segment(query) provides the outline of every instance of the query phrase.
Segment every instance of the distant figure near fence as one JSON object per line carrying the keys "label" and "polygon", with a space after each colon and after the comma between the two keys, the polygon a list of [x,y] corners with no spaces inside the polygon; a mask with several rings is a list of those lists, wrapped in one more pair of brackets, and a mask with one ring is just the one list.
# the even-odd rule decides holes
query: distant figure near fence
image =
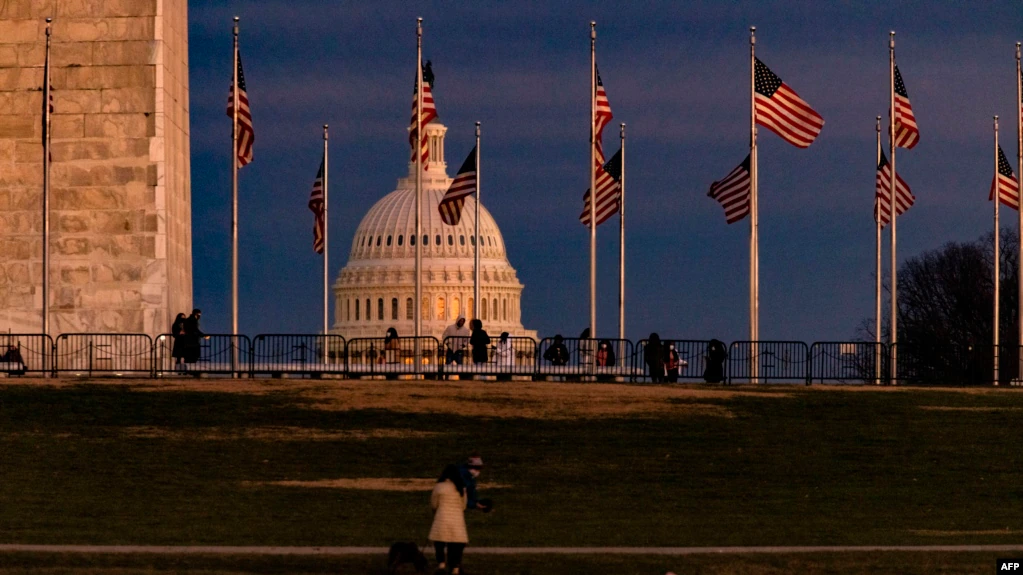
{"label": "distant figure near fence", "polygon": [[543,358],[551,363],[552,366],[566,366],[569,360],[569,353],[563,341],[563,337],[559,334],[554,336],[553,341],[549,348],[545,351]]}
{"label": "distant figure near fence", "polygon": [[473,319],[470,325],[472,331],[469,344],[470,343],[472,350],[472,357],[473,363],[478,364],[487,363],[489,347],[491,340],[484,328],[480,319]]}
{"label": "distant figure near fence", "polygon": [[716,339],[712,339],[709,343],[707,351],[707,355],[706,366],[704,374],[704,380],[708,383],[718,383],[724,380],[724,362],[727,356],[727,351],[724,343]]}
{"label": "distant figure near fence", "polygon": [[185,352],[187,345],[187,341],[185,335],[185,329],[186,317],[184,313],[178,313],[175,320],[172,325],[170,333],[172,334],[173,342],[171,354],[175,368],[180,369],[185,360]]}
{"label": "distant figure near fence", "polygon": [[185,321],[184,326],[185,339],[186,343],[183,352],[185,363],[197,363],[201,354],[200,340],[204,335],[199,326],[202,311],[196,307]]}
{"label": "distant figure near fence", "polygon": [[616,358],[615,353],[610,341],[605,339],[600,342],[596,356],[597,367],[614,367],[616,364]]}
{"label": "distant figure near fence", "polygon": [[398,363],[400,350],[399,337],[395,327],[389,327],[385,335],[384,344],[384,354],[380,359],[380,364],[385,362],[391,364]]}
{"label": "distant figure near fence", "polygon": [[464,315],[459,315],[455,323],[447,327],[443,333],[441,340],[449,347],[446,351],[445,363],[449,364],[454,363],[461,365],[463,363],[465,350],[469,342],[470,333],[469,329],[465,326],[466,320]]}
{"label": "distant figure near fence", "polygon": [[508,332],[502,332],[499,340],[494,350],[493,355],[494,363],[503,367],[509,367],[514,365],[515,353]]}
{"label": "distant figure near fence", "polygon": [[647,366],[652,383],[659,383],[664,382],[665,378],[664,355],[664,348],[658,333],[651,333],[644,351],[644,359]]}

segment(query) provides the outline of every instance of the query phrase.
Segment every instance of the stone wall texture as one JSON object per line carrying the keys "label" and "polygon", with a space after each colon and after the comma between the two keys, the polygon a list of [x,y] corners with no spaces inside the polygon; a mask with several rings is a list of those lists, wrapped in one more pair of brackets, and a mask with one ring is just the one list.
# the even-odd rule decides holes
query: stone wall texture
{"label": "stone wall texture", "polygon": [[166,333],[176,313],[190,311],[192,303],[187,16],[187,0],[0,0],[0,332],[39,333],[42,328],[42,285],[43,93],[46,17],[52,17],[51,81],[54,103],[51,125],[50,263],[50,333],[103,332]]}

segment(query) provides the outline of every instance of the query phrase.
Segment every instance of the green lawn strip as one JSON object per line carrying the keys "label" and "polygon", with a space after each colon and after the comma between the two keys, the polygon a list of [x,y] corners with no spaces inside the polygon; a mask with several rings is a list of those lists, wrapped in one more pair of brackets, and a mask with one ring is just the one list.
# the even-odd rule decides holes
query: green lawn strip
{"label": "green lawn strip", "polygon": [[[901,575],[966,574],[995,572],[996,554],[984,553],[896,552],[797,554],[726,554],[675,556],[622,555],[483,555],[469,552],[464,559],[465,572],[474,575],[591,575],[595,573],[613,573],[617,575],[662,575],[669,571],[684,575],[721,575],[726,574],[769,575],[826,573],[863,574],[897,573]],[[0,555],[0,575],[44,575],[73,572],[77,575],[112,575],[169,573],[215,575],[256,574],[351,574],[386,575],[384,555],[329,557],[206,556],[46,554],[10,553]],[[413,574],[411,566],[405,566],[398,573]]]}
{"label": "green lawn strip", "polygon": [[[289,393],[263,396],[209,392],[135,392],[123,387],[90,384],[68,388],[0,387],[0,439],[5,461],[0,468],[0,532],[7,543],[298,545],[385,545],[401,539],[424,541],[431,521],[427,493],[317,489],[268,485],[271,481],[371,477],[429,477],[473,448],[482,451],[488,463],[482,480],[510,486],[483,493],[498,502],[492,515],[468,514],[471,543],[482,546],[659,546],[1016,543],[1023,528],[1023,488],[1017,478],[1022,460],[1013,423],[1021,414],[1011,411],[937,411],[920,406],[1020,408],[1023,396],[1013,393],[975,395],[926,390],[844,392],[784,386],[741,397],[710,399],[736,414],[728,418],[683,413],[653,418],[578,420],[490,419],[451,415],[407,414],[378,410],[331,412],[312,409]],[[154,427],[172,430],[236,429],[273,426],[328,430],[392,428],[442,433],[426,438],[307,441],[124,437],[123,428]]]}

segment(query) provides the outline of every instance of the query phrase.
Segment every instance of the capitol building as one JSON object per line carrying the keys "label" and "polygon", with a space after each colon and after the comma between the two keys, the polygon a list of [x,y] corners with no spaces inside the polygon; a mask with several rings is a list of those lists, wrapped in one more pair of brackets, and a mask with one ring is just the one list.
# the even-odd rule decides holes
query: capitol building
{"label": "capitol building", "polygon": [[[523,287],[508,259],[504,241],[496,222],[484,206],[480,207],[480,224],[476,235],[475,196],[466,197],[459,225],[450,226],[441,222],[438,205],[453,180],[447,176],[444,148],[445,126],[432,121],[425,130],[428,137],[429,155],[422,177],[422,335],[441,338],[443,331],[461,315],[482,320],[484,328],[493,339],[505,331],[514,336],[536,337],[536,330],[526,330],[521,323],[521,298]],[[415,162],[410,162],[407,177],[398,179],[396,189],[377,201],[363,218],[355,233],[347,262],[333,286],[335,315],[331,331],[348,339],[364,337],[383,337],[388,327],[395,327],[400,337],[414,335],[415,201]],[[478,241],[480,248],[480,300],[478,308],[473,296],[473,272],[474,250]]]}

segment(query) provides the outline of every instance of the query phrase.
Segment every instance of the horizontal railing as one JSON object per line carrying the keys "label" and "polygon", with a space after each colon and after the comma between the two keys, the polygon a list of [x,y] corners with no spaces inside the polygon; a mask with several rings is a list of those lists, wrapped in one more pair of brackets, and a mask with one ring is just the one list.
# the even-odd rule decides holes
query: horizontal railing
{"label": "horizontal railing", "polygon": [[432,337],[358,338],[347,340],[340,335],[260,334],[251,339],[244,335],[214,334],[195,336],[162,334],[154,340],[145,334],[66,333],[54,339],[42,334],[0,334],[0,376],[49,375],[164,377],[171,375],[200,375],[332,377],[440,377],[455,376],[633,382],[773,382],[841,384],[968,385],[1020,384],[1021,346],[1011,346],[898,343],[891,345],[869,342],[734,341],[729,345],[716,340],[662,339],[655,349],[648,340],[573,338],[545,338],[538,342],[529,337],[491,337],[489,343],[474,342],[471,338],[449,337],[442,342]]}

